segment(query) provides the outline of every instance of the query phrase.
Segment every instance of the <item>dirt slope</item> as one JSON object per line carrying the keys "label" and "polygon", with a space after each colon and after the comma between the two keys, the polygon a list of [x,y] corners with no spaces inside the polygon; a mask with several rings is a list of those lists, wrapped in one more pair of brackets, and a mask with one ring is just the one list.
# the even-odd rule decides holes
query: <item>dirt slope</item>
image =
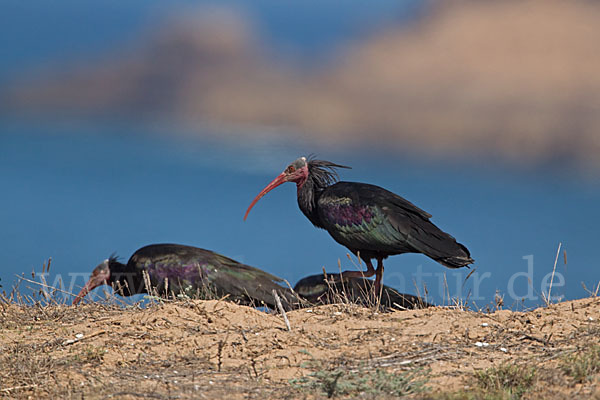
{"label": "dirt slope", "polygon": [[[412,373],[426,385],[409,396],[420,398],[468,398],[465,391],[476,393],[485,384],[473,372],[509,364],[535,369],[535,377],[524,390],[526,398],[598,395],[594,377],[579,379],[565,371],[563,366],[579,362],[574,357],[592,349],[599,343],[600,298],[591,298],[558,304],[528,312],[499,311],[489,314],[437,307],[429,309],[381,314],[373,310],[344,305],[324,306],[287,313],[293,330],[288,332],[281,317],[223,301],[189,301],[154,305],[144,309],[134,307],[126,309],[103,305],[30,307],[0,304],[0,396],[15,398],[63,397],[72,398],[325,398],[327,393],[342,397],[388,398],[391,389],[378,390],[372,383],[368,389],[353,388],[348,380],[382,371],[387,382]],[[587,365],[592,375],[596,364]]]}

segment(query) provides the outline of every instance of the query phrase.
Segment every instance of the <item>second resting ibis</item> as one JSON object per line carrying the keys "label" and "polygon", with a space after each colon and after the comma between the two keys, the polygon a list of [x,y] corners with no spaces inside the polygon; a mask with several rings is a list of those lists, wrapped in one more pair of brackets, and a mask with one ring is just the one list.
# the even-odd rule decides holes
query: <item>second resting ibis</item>
{"label": "second resting ibis", "polygon": [[130,258],[126,264],[119,262],[115,257],[111,257],[100,264],[94,269],[88,281],[72,303],[77,304],[93,289],[103,284],[113,285],[116,293],[125,296],[149,292],[148,285],[153,293],[163,296],[186,294],[191,297],[208,298],[221,298],[227,296],[230,300],[247,305],[276,307],[273,290],[279,293],[283,306],[287,309],[293,308],[299,301],[289,288],[281,285],[283,280],[262,270],[241,263],[212,251],[190,246],[175,244],[153,244],[138,249]]}

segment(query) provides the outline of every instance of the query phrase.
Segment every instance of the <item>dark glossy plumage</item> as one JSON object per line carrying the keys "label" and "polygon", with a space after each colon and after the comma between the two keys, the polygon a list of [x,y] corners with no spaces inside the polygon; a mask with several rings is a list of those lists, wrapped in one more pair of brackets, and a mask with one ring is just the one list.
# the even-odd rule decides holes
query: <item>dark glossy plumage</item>
{"label": "dark glossy plumage", "polygon": [[[284,307],[290,309],[296,301],[294,296],[289,288],[282,286],[282,279],[256,268],[241,263],[211,251],[189,246],[174,244],[155,244],[141,248],[134,253],[126,264],[120,263],[114,257],[106,261],[111,276],[107,282],[115,287],[117,293],[127,296],[134,294],[147,293],[147,286],[144,281],[144,271],[145,271],[156,294],[166,296],[183,294],[199,298],[221,298],[227,296],[229,300],[248,305],[275,307],[272,290],[276,289],[281,297]],[[105,267],[102,263],[97,269]]]}
{"label": "dark glossy plumage", "polygon": [[345,246],[354,254],[360,253],[361,258],[376,258],[405,253],[422,253],[450,268],[457,268],[473,262],[467,249],[450,235],[441,230],[429,220],[430,215],[399,196],[378,186],[363,183],[339,182],[322,190],[316,198],[318,214],[317,226],[327,230],[336,241]]}
{"label": "dark glossy plumage", "polygon": [[[340,274],[327,274],[327,282],[323,274],[307,276],[296,283],[294,291],[312,304],[330,304],[344,302],[348,302],[366,306],[372,306],[378,303],[373,294],[373,281],[365,278],[345,278],[343,284],[340,278]],[[413,309],[431,307],[432,305],[424,301],[419,297],[408,294],[402,294],[390,287],[383,285],[381,297],[379,301],[384,310]]]}

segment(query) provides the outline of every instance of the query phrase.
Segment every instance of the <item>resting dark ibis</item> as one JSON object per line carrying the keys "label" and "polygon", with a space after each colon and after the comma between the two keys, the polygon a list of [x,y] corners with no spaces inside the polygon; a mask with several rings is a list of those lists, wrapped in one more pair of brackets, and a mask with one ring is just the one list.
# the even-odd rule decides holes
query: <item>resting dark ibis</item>
{"label": "resting dark ibis", "polygon": [[[406,253],[422,253],[449,268],[459,268],[474,262],[467,248],[456,241],[454,237],[442,231],[430,221],[431,215],[399,196],[383,188],[370,184],[351,182],[338,182],[337,168],[350,168],[332,162],[301,157],[293,162],[258,194],[247,209],[244,221],[254,205],[271,190],[286,182],[295,182],[297,187],[297,198],[300,209],[313,225],[326,230],[339,243],[345,246],[354,254],[359,254],[366,265],[367,271],[344,271],[343,276],[347,278],[376,276],[375,289],[379,294],[384,269],[383,260],[391,255]],[[371,259],[376,259],[378,263],[376,271],[372,264]]]}
{"label": "resting dark ibis", "polygon": [[117,293],[126,296],[143,293],[148,293],[143,271],[146,271],[151,285],[159,295],[179,294],[184,293],[191,297],[210,298],[219,298],[229,295],[228,299],[246,305],[275,307],[272,290],[276,289],[285,308],[290,309],[297,301],[289,288],[279,285],[283,280],[259,269],[246,265],[211,251],[189,246],[174,244],[153,244],[139,249],[134,253],[126,264],[122,264],[112,257],[99,264],[93,271],[89,280],[72,303],[76,304],[93,289],[104,284],[112,285]]}
{"label": "resting dark ibis", "polygon": [[[294,291],[312,304],[331,304],[346,301],[365,306],[372,306],[376,304],[376,300],[373,296],[373,281],[363,278],[344,278],[343,283],[340,274],[327,274],[327,281],[323,274],[307,276],[296,283]],[[433,305],[426,302],[419,297],[408,294],[403,294],[388,286],[382,284],[382,290],[380,303],[384,310],[389,311],[396,309],[416,309],[430,307]]]}

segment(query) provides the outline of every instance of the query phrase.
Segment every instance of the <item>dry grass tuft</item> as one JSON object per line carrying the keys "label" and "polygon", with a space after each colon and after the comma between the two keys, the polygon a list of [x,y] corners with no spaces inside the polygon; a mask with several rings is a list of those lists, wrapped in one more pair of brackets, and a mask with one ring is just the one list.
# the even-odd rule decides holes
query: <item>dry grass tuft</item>
{"label": "dry grass tuft", "polygon": [[536,370],[534,366],[527,366],[505,363],[497,367],[489,368],[483,371],[478,371],[474,374],[477,380],[477,385],[489,395],[493,397],[515,399],[520,399],[533,385],[536,375]]}
{"label": "dry grass tuft", "polygon": [[593,382],[597,379],[600,372],[600,345],[593,345],[593,346],[580,349],[579,351],[563,358],[560,366],[563,372],[577,383]]}

